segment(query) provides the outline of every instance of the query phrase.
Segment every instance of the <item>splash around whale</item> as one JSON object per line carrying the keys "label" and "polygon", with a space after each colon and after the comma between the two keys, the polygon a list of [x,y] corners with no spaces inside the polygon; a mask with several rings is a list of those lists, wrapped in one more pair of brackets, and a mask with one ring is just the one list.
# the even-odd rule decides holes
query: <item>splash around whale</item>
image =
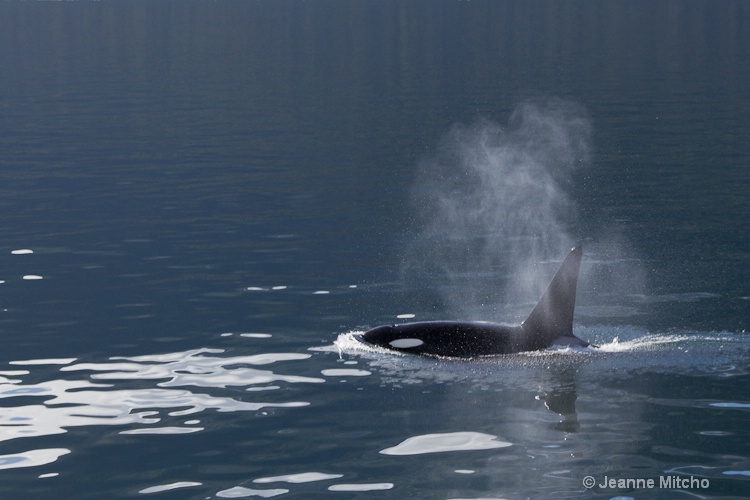
{"label": "splash around whale", "polygon": [[574,336],[572,332],[577,283],[582,255],[582,246],[576,246],[570,252],[560,266],[542,297],[528,316],[520,325],[512,326],[481,322],[438,321],[406,323],[380,326],[367,331],[358,336],[359,341],[400,352],[429,356],[468,358],[480,356],[510,354],[529,351],[539,351],[555,346],[586,347],[590,344]]}

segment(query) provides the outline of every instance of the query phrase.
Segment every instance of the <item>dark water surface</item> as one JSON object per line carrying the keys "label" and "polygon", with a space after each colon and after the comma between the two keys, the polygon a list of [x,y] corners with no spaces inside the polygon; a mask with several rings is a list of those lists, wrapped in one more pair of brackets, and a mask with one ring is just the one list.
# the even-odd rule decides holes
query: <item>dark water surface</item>
{"label": "dark water surface", "polygon": [[[10,2],[0,3],[0,496],[11,498],[738,498],[750,497],[750,140],[750,4],[741,1],[401,2]],[[387,322],[436,319],[522,320],[570,246],[585,246],[574,333],[602,349],[538,353],[461,362],[399,356],[366,350],[350,333]]]}

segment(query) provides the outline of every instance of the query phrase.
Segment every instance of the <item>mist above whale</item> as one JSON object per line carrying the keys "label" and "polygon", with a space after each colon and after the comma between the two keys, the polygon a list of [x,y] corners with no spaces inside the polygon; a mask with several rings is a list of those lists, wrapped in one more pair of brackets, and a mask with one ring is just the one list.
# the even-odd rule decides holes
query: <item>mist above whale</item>
{"label": "mist above whale", "polygon": [[578,278],[582,256],[582,246],[576,246],[569,253],[560,266],[541,298],[526,319],[518,326],[481,322],[440,321],[418,322],[379,326],[363,333],[359,338],[366,343],[397,351],[420,355],[468,358],[480,356],[510,354],[522,352],[543,350],[556,345],[586,347],[590,344],[574,336],[572,331]]}

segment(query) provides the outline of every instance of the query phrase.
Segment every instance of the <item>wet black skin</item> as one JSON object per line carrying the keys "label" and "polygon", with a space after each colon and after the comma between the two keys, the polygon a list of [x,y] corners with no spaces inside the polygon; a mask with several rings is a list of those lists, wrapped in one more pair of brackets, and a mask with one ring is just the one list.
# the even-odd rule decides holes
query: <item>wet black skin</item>
{"label": "wet black skin", "polygon": [[479,322],[437,321],[408,323],[380,326],[369,330],[360,336],[361,341],[388,349],[419,355],[467,358],[489,355],[497,355],[542,350],[557,345],[585,347],[590,345],[572,334],[577,282],[582,254],[582,248],[578,246],[572,249],[556,273],[543,296],[524,322],[516,326]]}
{"label": "wet black skin", "polygon": [[[479,355],[503,354],[525,350],[521,343],[521,326],[507,326],[484,323],[445,321],[419,322],[380,326],[363,333],[362,339],[371,344],[386,348],[415,354],[456,357],[471,357]],[[400,339],[414,339],[422,341],[422,345],[401,348],[390,344]]]}

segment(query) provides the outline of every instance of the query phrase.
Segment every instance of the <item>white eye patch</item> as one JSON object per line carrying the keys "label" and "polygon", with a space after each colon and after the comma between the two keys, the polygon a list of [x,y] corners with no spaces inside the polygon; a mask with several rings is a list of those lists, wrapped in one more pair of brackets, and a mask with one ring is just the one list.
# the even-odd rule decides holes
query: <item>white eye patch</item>
{"label": "white eye patch", "polygon": [[390,346],[397,348],[411,348],[419,346],[424,343],[422,340],[414,338],[406,338],[402,339],[398,339],[390,342]]}

